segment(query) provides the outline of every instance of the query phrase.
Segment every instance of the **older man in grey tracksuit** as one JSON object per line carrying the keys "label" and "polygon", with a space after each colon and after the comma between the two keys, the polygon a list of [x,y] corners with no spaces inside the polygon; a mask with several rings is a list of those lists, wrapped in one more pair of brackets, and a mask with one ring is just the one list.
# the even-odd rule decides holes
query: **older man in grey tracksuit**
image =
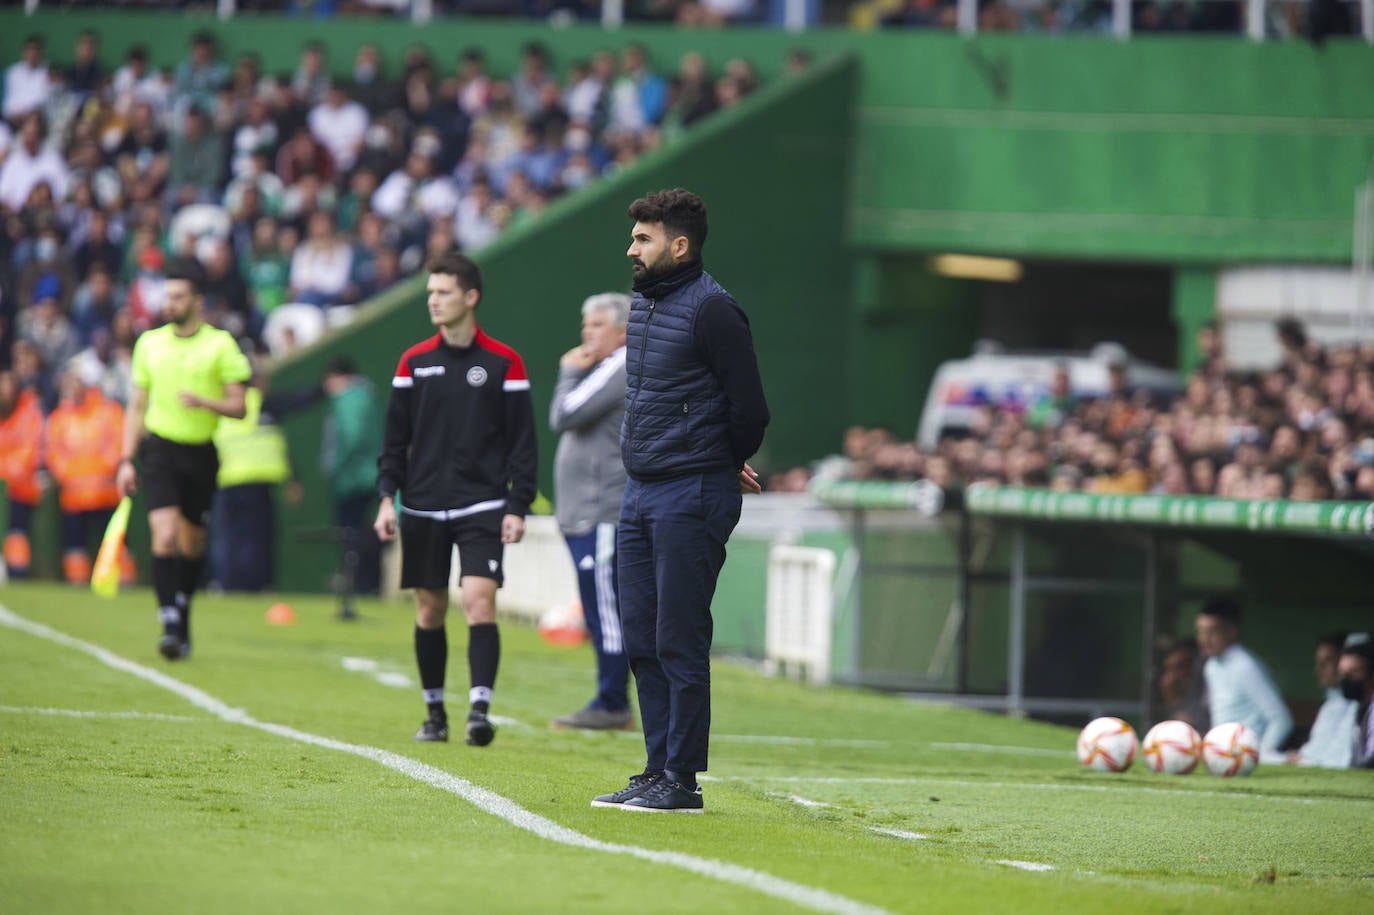
{"label": "older man in grey tracksuit", "polygon": [[555,458],[555,493],[558,521],[576,565],[584,614],[597,656],[597,696],[584,708],[550,722],[554,728],[633,729],[635,725],[629,708],[627,688],[629,669],[621,627],[617,593],[616,528],[626,479],[619,445],[625,407],[626,373],[626,329],[630,308],[630,296],[606,292],[586,299],[582,309],[582,344],[563,355],[550,410],[550,428],[561,435]]}

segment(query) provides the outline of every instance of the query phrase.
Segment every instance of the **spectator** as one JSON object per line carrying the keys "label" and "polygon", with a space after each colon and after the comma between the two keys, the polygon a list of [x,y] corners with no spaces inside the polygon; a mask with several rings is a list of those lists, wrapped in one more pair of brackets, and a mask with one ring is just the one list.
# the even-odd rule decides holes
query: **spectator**
{"label": "spectator", "polygon": [[296,249],[291,262],[289,295],[292,301],[315,305],[322,308],[342,303],[349,280],[352,261],[352,249],[348,244],[337,237],[332,217],[321,210],[310,215],[307,241]]}
{"label": "spectator", "polygon": [[66,164],[56,149],[45,146],[46,128],[41,115],[32,113],[25,116],[19,127],[18,142],[13,144],[0,169],[0,205],[12,212],[18,213],[28,202],[36,187],[46,185],[52,197],[64,198],[68,191],[71,176]]}
{"label": "spectator", "polygon": [[391,173],[372,196],[372,210],[385,218],[399,221],[404,228],[413,228],[415,222],[452,218],[459,205],[459,196],[452,180],[446,176],[434,174],[434,161],[429,155],[417,151],[408,156],[404,168]]}
{"label": "spectator", "polygon": [[71,319],[79,340],[84,344],[90,344],[93,332],[102,328],[109,330],[112,326],[115,314],[125,306],[125,296],[114,281],[114,273],[104,263],[95,263],[90,270],[85,283],[78,287],[74,296],[71,311]]}
{"label": "spectator", "polygon": [[380,450],[381,413],[375,390],[368,380],[359,374],[348,357],[335,357],[326,368],[322,386],[330,405],[322,434],[320,452],[321,468],[329,484],[335,527],[342,532],[344,574],[352,576],[351,593],[374,594],[379,590],[379,564],[380,544],[371,525],[371,513],[376,500],[376,456]]}
{"label": "spectator", "polygon": [[248,289],[239,270],[231,245],[225,240],[212,240],[208,246],[208,256],[205,260],[204,312],[206,321],[215,326],[227,330],[237,338],[247,337],[256,339],[260,336],[262,317],[251,308]]}
{"label": "spectator", "polygon": [[254,224],[251,248],[245,253],[242,270],[258,310],[265,316],[287,300],[291,260],[290,253],[294,248],[296,235],[294,230],[279,229],[276,221],[269,217],[260,217]]}
{"label": "spectator", "polygon": [[1292,718],[1267,669],[1238,642],[1241,613],[1239,605],[1229,598],[1213,597],[1206,602],[1197,617],[1196,627],[1199,650],[1206,660],[1203,668],[1208,698],[1210,719],[1213,724],[1240,722],[1251,728],[1259,739],[1262,753],[1273,756],[1286,739],[1292,726]]}
{"label": "spectator", "polygon": [[127,196],[134,201],[152,200],[161,194],[169,167],[169,145],[165,131],[158,125],[153,106],[145,101],[134,102],[131,109],[128,128],[115,152],[116,164]]}
{"label": "spectator", "polygon": [[73,64],[66,70],[66,82],[71,91],[75,93],[81,103],[94,96],[102,89],[104,81],[104,71],[98,60],[98,34],[90,29],[84,29],[78,35],[74,48]]}
{"label": "spectator", "polygon": [[317,106],[324,101],[332,83],[325,68],[325,46],[320,41],[310,41],[302,50],[297,67],[292,79],[291,88],[293,94],[303,106]]}
{"label": "spectator", "polygon": [[312,109],[308,117],[309,128],[314,138],[329,151],[338,170],[345,173],[352,168],[363,145],[365,133],[369,124],[369,115],[361,104],[349,100],[348,87],[340,83],[334,83],[326,90],[323,101]]}
{"label": "spectator", "polygon": [[126,55],[125,63],[114,72],[111,85],[115,109],[121,111],[130,110],[134,104],[140,102],[162,108],[167,100],[167,94],[159,74],[149,68],[146,47],[139,44],[131,47]]}
{"label": "spectator", "polygon": [[622,72],[612,89],[609,129],[634,133],[658,123],[666,107],[667,99],[667,83],[649,68],[646,48],[633,43],[622,52]]}
{"label": "spectator", "polygon": [[1324,691],[1325,697],[1312,725],[1308,739],[1299,749],[1287,753],[1286,761],[1291,764],[1347,769],[1350,765],[1354,748],[1352,736],[1356,730],[1357,702],[1343,696],[1341,689],[1339,662],[1348,634],[1341,632],[1325,636],[1316,644],[1315,671],[1318,684]]}
{"label": "spectator", "polygon": [[48,225],[40,230],[31,249],[31,258],[20,272],[16,290],[20,304],[31,303],[43,298],[54,298],[63,312],[69,307],[76,285],[76,277],[68,258],[63,255],[61,233],[56,225]]}
{"label": "spectator", "polygon": [[40,455],[43,415],[36,393],[23,387],[15,373],[4,371],[0,373],[0,481],[4,481],[8,502],[8,525],[3,542],[3,560],[11,578],[27,577],[32,559],[30,536],[32,513],[41,496],[39,481]]}
{"label": "spectator", "polygon": [[1200,733],[1206,733],[1210,726],[1202,665],[1204,660],[1199,654],[1197,643],[1194,639],[1180,639],[1168,648],[1161,662],[1161,668],[1156,684],[1159,706],[1155,714],[1155,720],[1181,720],[1191,725]]}
{"label": "spectator", "polygon": [[459,97],[462,108],[470,118],[475,119],[485,112],[491,95],[492,81],[485,71],[485,54],[480,49],[470,48],[463,53],[459,67],[460,91]]}
{"label": "spectator", "polygon": [[544,86],[552,81],[548,71],[549,56],[547,48],[541,43],[532,41],[525,44],[521,53],[521,68],[512,81],[514,103],[516,111],[526,119],[532,118],[542,107]]}
{"label": "spectator", "polygon": [[192,109],[186,113],[183,131],[173,137],[169,148],[168,189],[174,200],[181,205],[197,202],[214,202],[224,177],[225,154],[221,138],[211,130],[204,114],[200,109]]}
{"label": "spectator", "polygon": [[[91,562],[88,547],[93,535],[102,534],[120,497],[113,481],[120,461],[124,409],[93,386],[88,386],[76,369],[67,369],[60,378],[61,401],[48,420],[44,440],[45,462],[58,487],[63,531],[63,575],[71,585],[86,585],[91,579]],[[126,581],[132,579],[132,560],[125,550],[121,558]]]}
{"label": "spectator", "polygon": [[1374,768],[1374,643],[1367,633],[1353,633],[1346,639],[1338,664],[1342,697],[1357,704],[1355,733],[1351,764],[1355,768]]}
{"label": "spectator", "polygon": [[171,96],[171,101],[179,114],[183,115],[190,110],[211,111],[215,108],[216,95],[229,79],[229,71],[225,64],[216,59],[217,51],[216,40],[210,32],[201,31],[193,36],[187,59],[182,61],[176,68]]}
{"label": "spectator", "polygon": [[18,338],[32,345],[45,366],[56,368],[62,366],[80,350],[80,342],[76,332],[60,308],[56,297],[45,296],[36,300],[32,306],[20,314],[17,324]]}
{"label": "spectator", "polygon": [[8,67],[5,72],[3,118],[17,125],[25,116],[42,111],[48,100],[51,90],[49,67],[45,59],[45,46],[43,37],[34,33],[24,40],[19,60]]}
{"label": "spectator", "polygon": [[398,105],[402,102],[396,85],[385,78],[380,50],[377,45],[368,43],[360,46],[356,54],[352,77],[352,95],[373,118]]}
{"label": "spectator", "polygon": [[97,327],[91,334],[90,345],[75,356],[69,364],[72,371],[76,372],[87,386],[97,389],[107,398],[122,405],[127,403],[132,384],[131,346],[119,347],[115,342],[116,328],[130,328],[127,312],[117,312],[110,327]]}
{"label": "spectator", "polygon": [[308,127],[303,124],[296,128],[289,141],[282,145],[277,154],[276,173],[286,187],[293,185],[305,175],[312,175],[323,181],[331,181],[335,174],[335,163],[327,148],[314,139]]}
{"label": "spectator", "polygon": [[80,277],[88,277],[95,267],[100,267],[110,274],[118,273],[122,262],[122,247],[112,238],[109,213],[101,209],[91,211],[84,236],[72,253],[71,261],[76,275]]}

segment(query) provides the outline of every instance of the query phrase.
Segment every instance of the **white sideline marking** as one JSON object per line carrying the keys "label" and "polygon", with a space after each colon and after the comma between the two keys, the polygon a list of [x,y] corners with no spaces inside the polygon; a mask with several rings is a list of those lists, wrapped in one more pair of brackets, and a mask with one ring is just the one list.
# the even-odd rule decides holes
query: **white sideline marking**
{"label": "white sideline marking", "polygon": [[789,801],[800,806],[811,808],[826,808],[835,806],[829,803],[812,800],[793,794],[785,795]]}
{"label": "white sideline marking", "polygon": [[1056,750],[1040,748],[970,743],[933,742],[929,745],[932,749],[944,750],[997,753],[1010,755],[1039,756],[1061,759],[1074,756],[1074,750]]}
{"label": "white sideline marking", "polygon": [[1055,871],[1055,866],[1047,864],[1006,859],[997,859],[993,863],[999,864],[1028,871],[1037,872]]}
{"label": "white sideline marking", "polygon": [[870,831],[881,834],[909,840],[921,840],[930,839],[929,835],[921,833],[907,831],[903,830],[874,827],[869,827]]}
{"label": "white sideline marking", "polygon": [[414,681],[404,673],[381,670],[381,665],[377,660],[370,658],[345,656],[340,659],[342,667],[347,671],[366,674],[380,684],[395,688],[410,688],[414,685]]}
{"label": "white sideline marking", "polygon": [[932,778],[878,777],[821,777],[777,776],[760,774],[748,776],[716,776],[698,775],[698,781],[763,781],[802,784],[837,784],[938,785],[946,786],[1022,790],[1044,790],[1139,793],[1158,794],[1179,797],[1239,799],[1314,804],[1322,802],[1343,803],[1354,800],[1363,801],[1371,799],[1348,797],[1318,798],[1246,793],[1230,791],[1212,792],[1186,789],[1180,790],[1132,785],[1113,786],[1039,783],[1014,783]]}
{"label": "white sideline marking", "polygon": [[0,705],[0,713],[29,714],[83,718],[134,719],[180,722],[194,722],[207,720],[197,717],[133,711],[116,711],[112,712],[33,707],[20,707]]}
{"label": "white sideline marking", "polygon": [[462,798],[474,806],[540,838],[576,848],[628,856],[670,866],[752,890],[814,910],[837,915],[888,915],[887,911],[821,889],[805,886],[747,867],[672,851],[655,850],[597,840],[524,809],[512,800],[441,769],[380,748],[348,743],[255,719],[244,710],[231,707],[202,690],[92,644],[19,616],[0,604],[0,624],[85,653],[104,664],[169,691],[226,722],[245,726],[299,742],[361,757]]}

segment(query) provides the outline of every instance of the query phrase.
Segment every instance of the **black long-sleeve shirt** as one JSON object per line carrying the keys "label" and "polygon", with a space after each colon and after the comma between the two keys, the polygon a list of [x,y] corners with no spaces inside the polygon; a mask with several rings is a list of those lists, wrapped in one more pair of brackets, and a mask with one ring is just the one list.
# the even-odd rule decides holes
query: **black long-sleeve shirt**
{"label": "black long-sleeve shirt", "polygon": [[507,514],[526,515],[536,493],[537,449],[529,382],[522,358],[512,349],[478,330],[470,347],[448,346],[439,334],[411,347],[402,355],[395,374],[386,417],[384,442],[379,459],[378,493],[385,499],[400,491],[404,509],[412,513],[451,518],[502,507]]}
{"label": "black long-sleeve shirt", "polygon": [[730,299],[717,295],[707,297],[700,306],[694,330],[695,343],[723,388],[730,405],[729,442],[738,470],[759,449],[771,416],[766,401],[749,323],[743,310]]}

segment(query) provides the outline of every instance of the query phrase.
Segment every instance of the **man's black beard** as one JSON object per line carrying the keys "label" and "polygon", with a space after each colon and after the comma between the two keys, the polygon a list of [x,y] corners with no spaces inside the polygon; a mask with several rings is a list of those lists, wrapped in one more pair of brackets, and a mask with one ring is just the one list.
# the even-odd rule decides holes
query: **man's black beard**
{"label": "man's black beard", "polygon": [[633,278],[636,284],[650,283],[669,275],[680,265],[671,259],[666,259],[653,265],[645,264],[639,270],[635,270]]}

